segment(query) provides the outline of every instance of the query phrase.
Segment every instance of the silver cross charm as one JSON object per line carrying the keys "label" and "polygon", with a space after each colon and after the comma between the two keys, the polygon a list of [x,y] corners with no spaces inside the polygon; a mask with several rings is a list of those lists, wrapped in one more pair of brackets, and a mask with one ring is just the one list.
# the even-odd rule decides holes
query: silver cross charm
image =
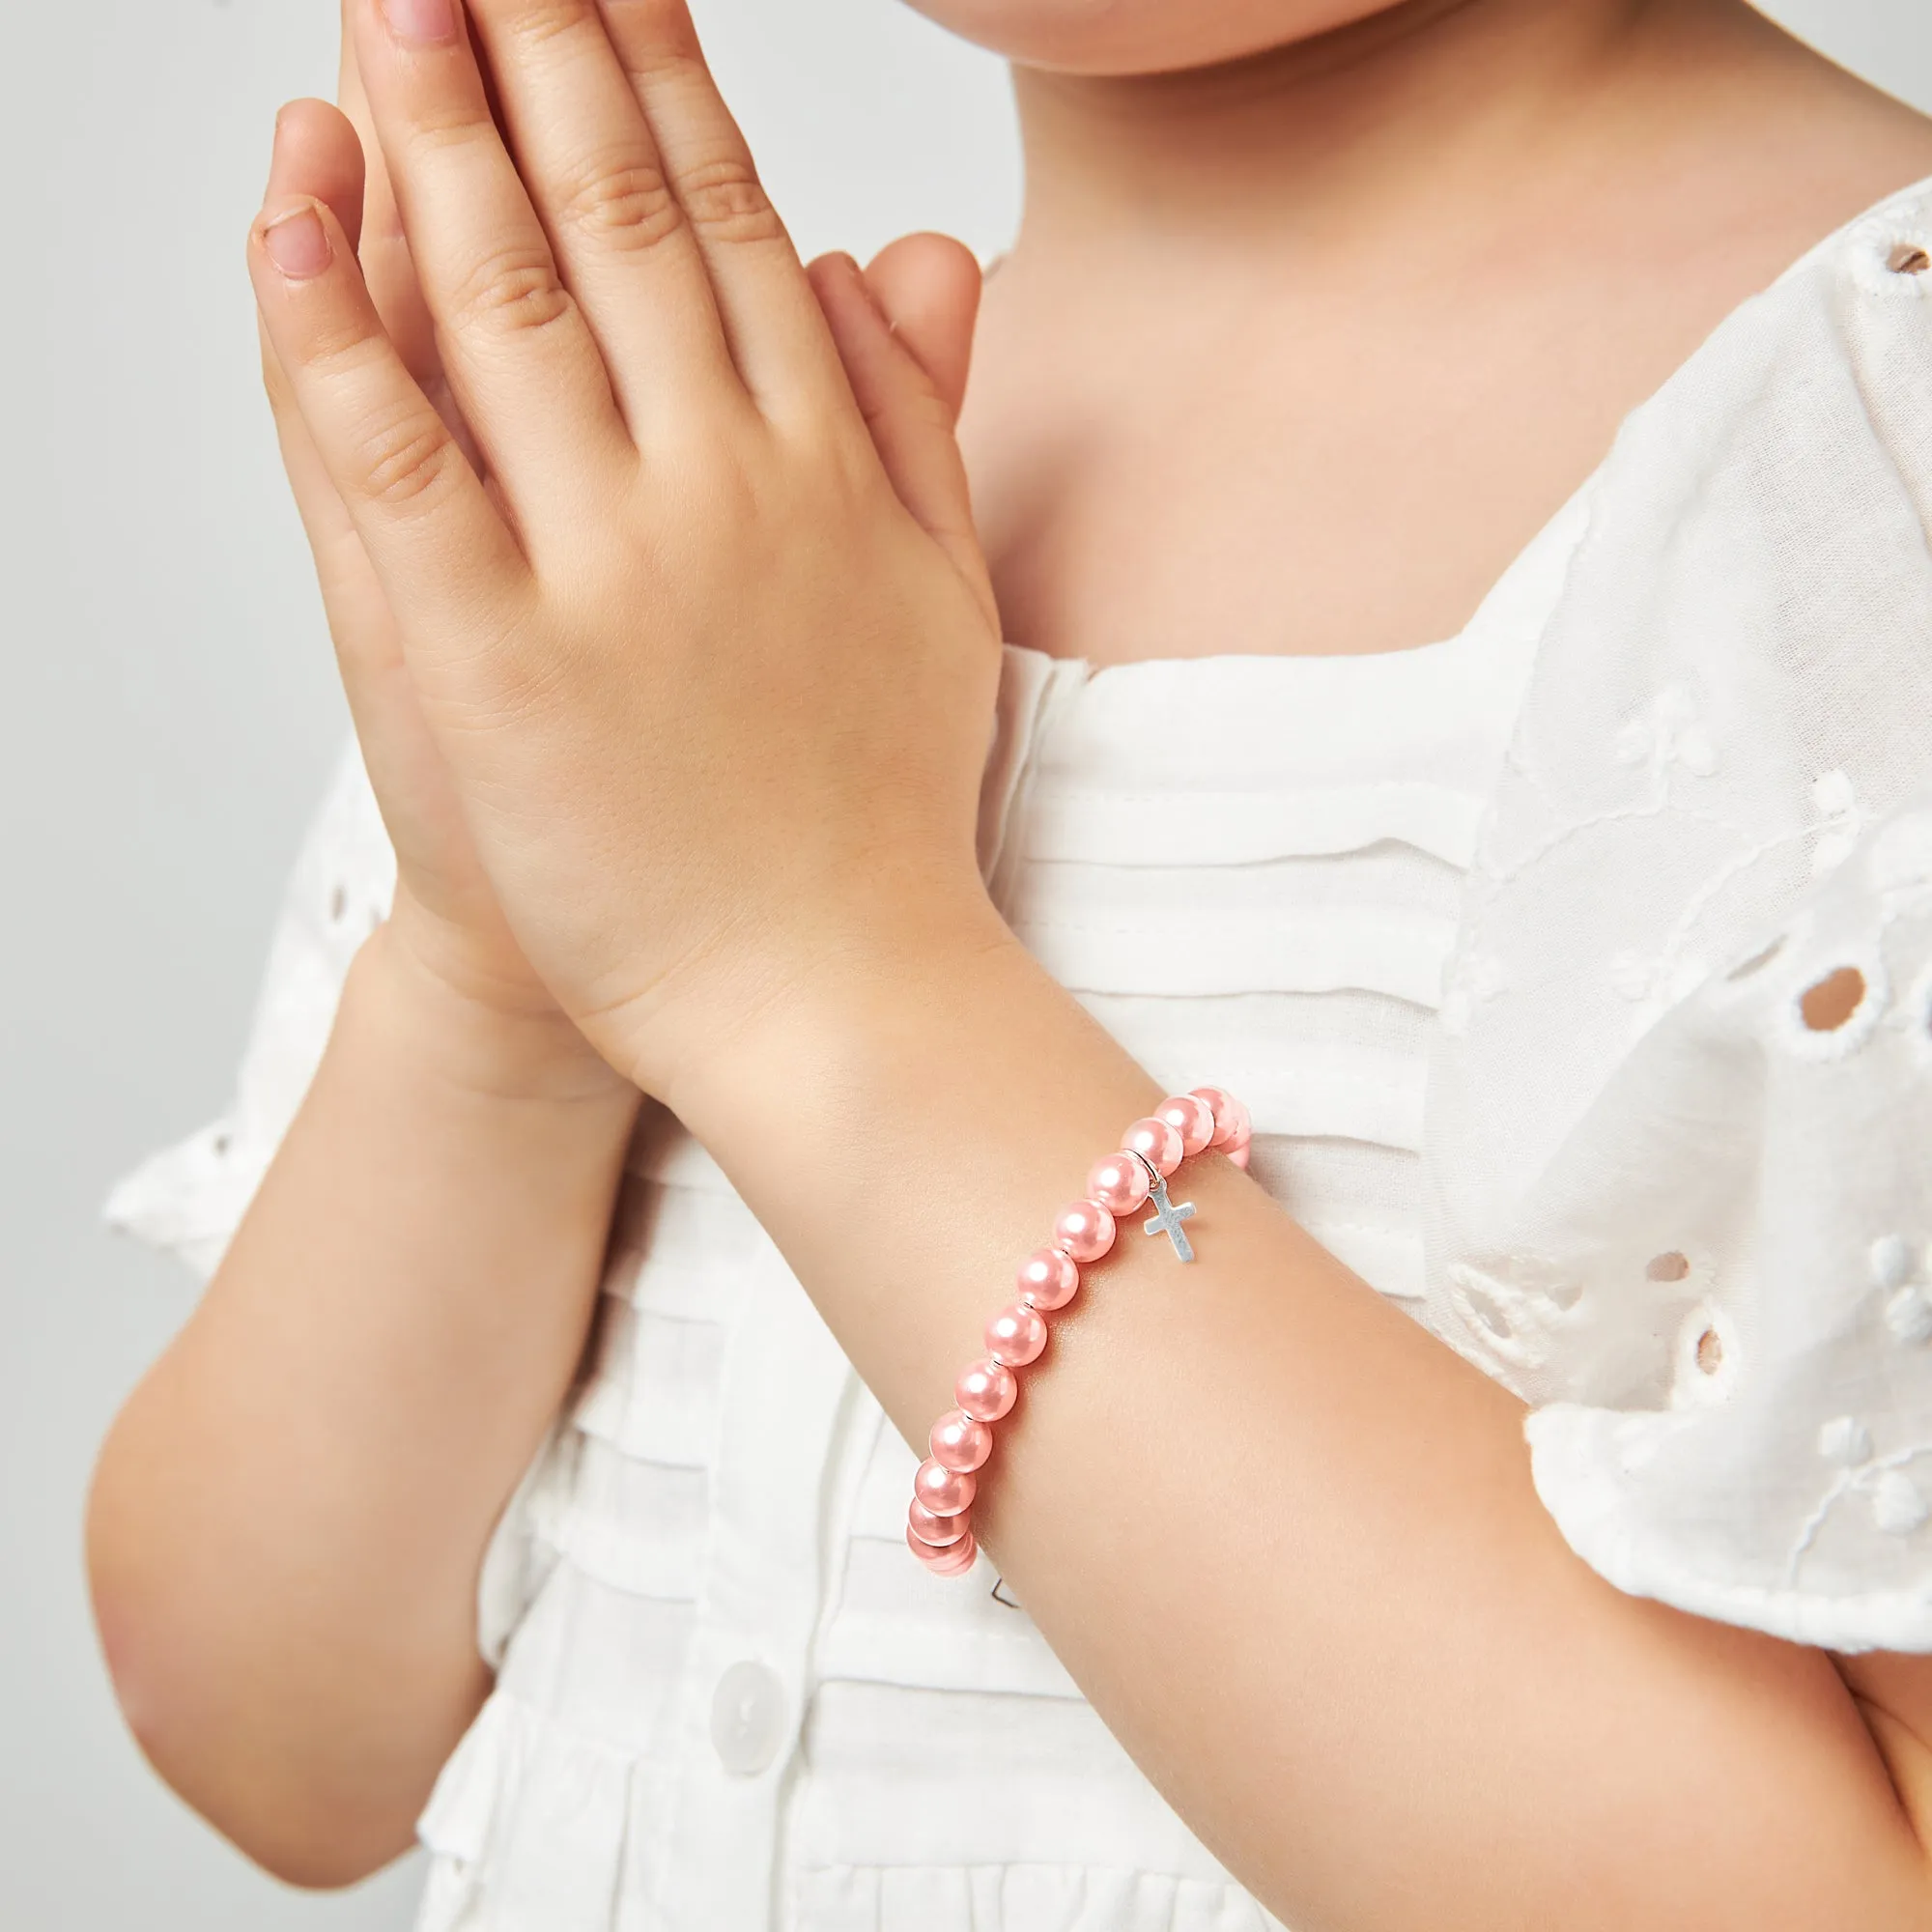
{"label": "silver cross charm", "polygon": [[1182,1224],[1196,1215],[1195,1206],[1190,1203],[1173,1207],[1164,1179],[1156,1179],[1151,1193],[1158,1211],[1144,1224],[1144,1233],[1150,1236],[1165,1234],[1172,1239],[1178,1259],[1183,1264],[1194,1262],[1195,1255]]}

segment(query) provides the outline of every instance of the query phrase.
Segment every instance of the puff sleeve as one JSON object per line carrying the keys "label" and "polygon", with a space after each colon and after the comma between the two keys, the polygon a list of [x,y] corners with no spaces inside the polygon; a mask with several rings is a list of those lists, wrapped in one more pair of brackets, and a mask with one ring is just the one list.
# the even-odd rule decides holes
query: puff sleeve
{"label": "puff sleeve", "polygon": [[115,1187],[104,1211],[111,1226],[179,1257],[204,1279],[213,1274],[308,1087],[328,1038],[350,963],[370,932],[386,917],[395,886],[395,858],[358,753],[352,743],[340,761],[290,878],[230,1106],[218,1120],[149,1159]]}
{"label": "puff sleeve", "polygon": [[1431,1067],[1424,1139],[1429,1326],[1522,1399],[1537,1491],[1572,1548],[1622,1589],[1828,1649],[1932,1650],[1932,193],[1920,183],[1830,239],[1725,323],[1622,430],[1588,497],[1588,524],[1544,635],[1469,873]]}
{"label": "puff sleeve", "polygon": [[1451,1262],[1445,1293],[1468,1350],[1505,1378],[1564,1394],[1535,1406],[1525,1424],[1537,1492],[1570,1545],[1611,1583],[1696,1613],[1835,1650],[1932,1650],[1932,791],[1867,830],[1843,863],[1741,956],[1675,1004],[1638,1041],[1518,1208],[1505,1250]]}

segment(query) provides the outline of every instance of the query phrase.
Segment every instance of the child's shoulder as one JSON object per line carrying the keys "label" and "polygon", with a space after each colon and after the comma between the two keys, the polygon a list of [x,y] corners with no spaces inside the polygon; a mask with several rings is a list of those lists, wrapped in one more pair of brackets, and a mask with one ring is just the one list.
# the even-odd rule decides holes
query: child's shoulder
{"label": "child's shoulder", "polygon": [[1932,176],[1932,118],[1885,88],[1891,77],[1882,71],[1869,79],[1856,75],[1760,17],[1753,43],[1742,57],[1697,77],[1697,99],[1684,104],[1731,149],[1738,167],[1735,178],[1784,210],[1788,219],[1825,231],[1851,209],[1875,203],[1897,185]]}
{"label": "child's shoulder", "polygon": [[[1810,886],[1866,832],[1923,790],[1932,757],[1932,180],[1891,193],[1817,243],[1770,287],[1733,311],[1658,392],[1632,413],[1583,497],[1580,534],[1548,622],[1471,879],[1471,907],[1449,976],[1468,1091],[1497,1091],[1477,1146],[1491,1181],[1540,1172],[1646,1029],[1689,993],[1778,935]],[[1499,1072],[1539,1056],[1548,1077],[1521,1087]]]}
{"label": "child's shoulder", "polygon": [[[1646,113],[1679,120],[1678,131],[1651,142],[1623,137],[1633,182],[1627,189],[1609,170],[1601,196],[1630,253],[1618,265],[1643,281],[1634,322],[1654,311],[1694,337],[1708,329],[1733,350],[1763,340],[1849,275],[1875,303],[1917,301],[1924,289],[1900,284],[1894,268],[1909,265],[1914,243],[1900,250],[1900,262],[1871,270],[1869,242],[1875,224],[1913,225],[1932,177],[1932,118],[1831,62],[1762,18],[1723,60],[1690,63],[1647,103]],[[1744,290],[1762,291],[1762,298],[1738,300]],[[1634,158],[1654,146],[1650,160]]]}

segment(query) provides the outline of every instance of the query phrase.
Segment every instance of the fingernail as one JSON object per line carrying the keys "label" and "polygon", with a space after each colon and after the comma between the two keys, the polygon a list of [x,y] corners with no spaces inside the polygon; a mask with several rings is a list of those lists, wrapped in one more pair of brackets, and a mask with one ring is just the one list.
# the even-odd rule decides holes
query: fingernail
{"label": "fingernail", "polygon": [[304,207],[281,217],[263,232],[264,246],[272,263],[288,277],[298,280],[313,278],[328,267],[332,259],[332,249],[326,229],[312,207]]}
{"label": "fingernail", "polygon": [[390,28],[397,38],[407,43],[424,44],[448,41],[455,35],[457,24],[455,0],[383,0],[383,11]]}

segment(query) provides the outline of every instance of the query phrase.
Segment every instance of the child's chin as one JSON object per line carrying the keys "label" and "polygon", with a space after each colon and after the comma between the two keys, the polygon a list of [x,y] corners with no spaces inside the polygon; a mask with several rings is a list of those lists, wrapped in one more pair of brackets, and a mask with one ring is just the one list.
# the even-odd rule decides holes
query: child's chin
{"label": "child's chin", "polygon": [[1022,64],[1094,75],[1180,71],[1238,59],[1317,36],[1393,9],[1397,0],[1109,0],[1096,5],[1094,0],[905,0],[915,10],[950,31]]}

